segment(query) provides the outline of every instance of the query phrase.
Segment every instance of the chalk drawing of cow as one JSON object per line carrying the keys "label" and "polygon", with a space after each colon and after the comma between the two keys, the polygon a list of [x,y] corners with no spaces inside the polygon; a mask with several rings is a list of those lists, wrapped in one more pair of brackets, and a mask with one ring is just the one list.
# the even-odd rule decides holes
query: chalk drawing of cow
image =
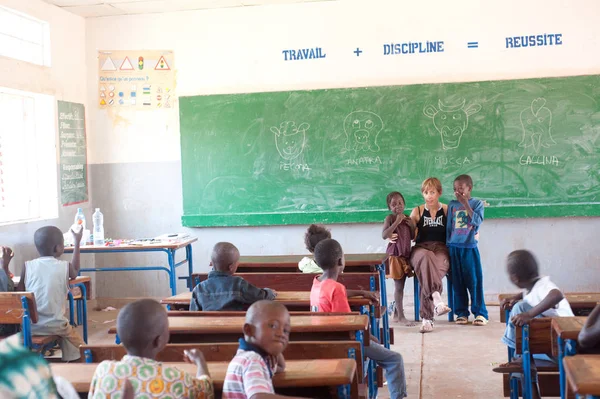
{"label": "chalk drawing of cow", "polygon": [[480,111],[482,105],[476,104],[472,104],[465,108],[465,100],[464,99],[459,104],[444,104],[442,100],[438,100],[438,110],[435,106],[430,104],[426,106],[423,111],[425,115],[433,120],[434,126],[441,136],[442,147],[444,150],[455,149],[459,147],[462,136],[468,125],[468,120],[470,116]]}

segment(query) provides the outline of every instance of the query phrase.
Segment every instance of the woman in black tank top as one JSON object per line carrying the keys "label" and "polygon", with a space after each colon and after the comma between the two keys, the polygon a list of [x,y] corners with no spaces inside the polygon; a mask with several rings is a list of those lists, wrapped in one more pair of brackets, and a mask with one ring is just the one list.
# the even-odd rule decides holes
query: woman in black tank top
{"label": "woman in black tank top", "polygon": [[438,201],[442,193],[442,187],[440,181],[436,178],[428,178],[423,182],[421,190],[426,203],[413,209],[411,216],[416,225],[418,230],[415,247],[413,248],[410,261],[421,286],[420,293],[420,314],[422,321],[420,332],[424,333],[433,331],[433,322],[434,316],[440,316],[451,311],[441,298],[443,290],[442,279],[448,273],[450,265],[449,256],[446,244],[447,206]]}

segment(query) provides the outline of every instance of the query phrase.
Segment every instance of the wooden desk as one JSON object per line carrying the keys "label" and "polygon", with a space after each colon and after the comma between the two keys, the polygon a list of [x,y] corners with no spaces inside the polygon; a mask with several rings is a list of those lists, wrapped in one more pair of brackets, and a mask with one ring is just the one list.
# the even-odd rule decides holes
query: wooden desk
{"label": "wooden desk", "polygon": [[[282,291],[277,293],[275,301],[283,304],[287,307],[289,311],[310,311],[310,291],[301,291],[297,292],[293,291]],[[185,292],[180,294],[161,300],[161,304],[167,305],[174,310],[188,310],[192,297],[192,292]],[[359,297],[353,297],[348,299],[350,306],[356,307],[368,306],[374,303],[370,299]]]}
{"label": "wooden desk", "polygon": [[569,386],[577,395],[581,395],[590,398],[596,398],[600,397],[600,356],[594,355],[578,355],[566,357],[563,362],[568,380]]}
{"label": "wooden desk", "polygon": [[[191,278],[193,270],[192,243],[197,241],[197,237],[191,237],[187,239],[174,242],[169,242],[140,245],[98,246],[89,245],[81,246],[80,250],[81,254],[92,253],[121,253],[144,252],[166,252],[168,259],[168,267],[163,266],[119,267],[95,268],[81,268],[79,272],[95,272],[118,271],[141,271],[158,270],[165,271],[169,276],[169,282],[172,295],[176,295],[176,284],[177,280],[176,269],[184,264],[188,263],[188,275],[179,277],[186,280],[188,288],[192,289],[192,283]],[[175,257],[176,251],[185,248],[186,258],[178,263],[175,262]],[[73,253],[73,247],[65,248],[65,253]]]}
{"label": "wooden desk", "polygon": [[[264,272],[299,272],[298,264],[301,259],[305,257],[313,257],[308,253],[307,255],[289,255],[267,256],[240,256],[240,263],[237,270],[238,273]],[[388,257],[386,253],[373,253],[369,254],[345,254],[345,263],[347,272],[369,272],[378,271],[378,267],[385,264]]]}
{"label": "wooden desk", "polygon": [[[560,357],[564,350],[564,340],[577,340],[578,336],[586,321],[586,317],[577,317],[557,317],[552,319],[552,355],[556,357]],[[559,343],[562,338],[563,343]]]}
{"label": "wooden desk", "polygon": [[[347,386],[348,396],[340,397],[357,398],[358,394],[356,372],[356,362],[352,359],[319,359],[315,360],[290,360],[286,362],[286,372],[275,375],[273,379],[274,386],[277,391],[288,392],[293,388],[336,388],[332,391],[338,393],[338,386]],[[69,381],[78,393],[88,393],[97,364],[91,364],[73,363],[69,364],[51,363],[51,369],[53,375],[62,377]],[[213,382],[214,387],[216,391],[222,391],[227,368],[229,362],[208,362],[208,366]],[[197,366],[186,363],[169,363],[195,376]]]}
{"label": "wooden desk", "polygon": [[[575,315],[587,316],[600,301],[600,293],[595,293],[564,293],[565,298],[567,299]],[[498,301],[500,304],[503,299],[511,297],[517,294],[498,294]],[[506,322],[505,311],[500,308],[500,319],[502,323]]]}
{"label": "wooden desk", "polygon": [[[365,345],[369,345],[370,337],[368,327],[370,322],[367,315],[346,315],[344,316],[297,316],[291,317],[291,329],[290,340],[299,341],[355,340],[362,341]],[[245,319],[244,317],[169,317],[170,343],[195,343],[235,342],[244,335],[242,331]],[[109,329],[109,334],[116,334],[116,326]]]}

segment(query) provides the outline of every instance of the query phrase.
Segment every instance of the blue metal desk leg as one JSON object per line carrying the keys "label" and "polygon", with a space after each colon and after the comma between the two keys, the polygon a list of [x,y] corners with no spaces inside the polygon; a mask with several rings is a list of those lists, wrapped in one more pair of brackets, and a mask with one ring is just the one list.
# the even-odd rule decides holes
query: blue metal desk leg
{"label": "blue metal desk leg", "polygon": [[529,325],[525,324],[522,331],[523,337],[522,352],[523,362],[524,386],[522,387],[523,395],[524,399],[532,399],[532,391],[531,360],[531,355],[529,347]]}
{"label": "blue metal desk leg", "polygon": [[[385,270],[385,263],[383,263],[378,266],[378,269],[380,278],[381,300],[382,305],[386,307],[386,311],[388,306],[386,285]],[[384,346],[388,349],[390,348],[389,317],[387,310],[383,316],[383,340]]]}
{"label": "blue metal desk leg", "polygon": [[420,288],[419,284],[418,279],[415,274],[414,279],[414,305],[415,321],[420,321],[419,315],[420,311]]}
{"label": "blue metal desk leg", "polygon": [[87,305],[87,290],[85,286],[86,285],[82,283],[80,284],[76,284],[80,287],[82,295],[81,304],[82,310],[83,338],[86,344],[88,343],[88,328]]}
{"label": "blue metal desk leg", "polygon": [[188,261],[188,270],[189,272],[188,277],[188,287],[190,291],[193,291],[194,286],[194,282],[192,281],[193,269],[192,245],[190,244],[186,246],[186,257]]}
{"label": "blue metal desk leg", "polygon": [[167,252],[170,272],[169,273],[170,285],[172,293],[173,296],[177,295],[176,278],[175,256],[175,250],[170,248]]}
{"label": "blue metal desk leg", "polygon": [[453,323],[454,319],[454,304],[453,291],[453,287],[451,279],[449,275],[446,276],[447,281],[447,285],[448,305],[451,310],[448,314],[448,321]]}

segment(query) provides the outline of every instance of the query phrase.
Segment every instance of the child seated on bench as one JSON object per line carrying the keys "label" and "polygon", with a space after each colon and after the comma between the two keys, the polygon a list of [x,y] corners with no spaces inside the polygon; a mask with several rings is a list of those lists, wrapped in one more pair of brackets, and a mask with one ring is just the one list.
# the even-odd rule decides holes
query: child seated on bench
{"label": "child seated on bench", "polygon": [[289,312],[284,305],[273,301],[261,300],[251,305],[246,314],[245,323],[243,327],[244,338],[239,340],[239,349],[228,367],[223,387],[223,399],[243,399],[255,397],[265,398],[280,398],[284,396],[275,394],[272,382],[273,374],[284,371],[285,363],[283,352],[287,346],[291,329]]}
{"label": "child seated on bench", "polygon": [[262,289],[250,284],[241,277],[233,276],[237,269],[240,255],[239,251],[233,244],[226,242],[219,242],[214,247],[211,256],[211,264],[215,270],[208,273],[208,279],[198,284],[193,290],[190,305],[190,311],[242,311],[255,302],[263,299],[274,300],[277,292],[268,288]]}
{"label": "child seated on bench", "polygon": [[118,314],[117,323],[117,333],[128,354],[120,360],[107,360],[100,363],[96,369],[90,386],[89,399],[109,398],[120,390],[125,390],[128,384],[132,386],[135,397],[170,397],[174,399],[201,398],[214,398],[213,386],[204,357],[199,350],[184,351],[185,361],[197,364],[197,375],[193,376],[166,363],[162,363],[155,360],[158,353],[164,349],[169,339],[168,315],[166,311],[156,300],[144,299],[126,305]]}
{"label": "child seated on bench", "polygon": [[[315,277],[310,296],[311,310],[315,312],[350,312],[350,308],[345,287],[337,281],[339,274],[343,271],[345,264],[344,256],[341,246],[335,239],[325,239],[317,244],[315,248],[315,261],[324,270],[323,275]],[[406,383],[403,360],[402,356],[398,353],[390,350],[381,345],[372,337],[372,341],[369,346],[364,346],[364,354],[385,370],[386,378],[391,399],[397,399],[406,397]]]}
{"label": "child seated on bench", "polygon": [[61,337],[60,342],[63,361],[71,361],[80,359],[79,346],[86,344],[77,331],[70,325],[68,320],[65,316],[69,286],[69,278],[76,278],[79,273],[80,265],[80,246],[83,230],[77,232],[71,231],[75,243],[71,263],[58,259],[64,254],[64,240],[63,233],[56,226],[46,226],[37,230],[34,235],[34,241],[40,257],[31,261],[26,262],[23,268],[17,291],[26,291],[34,293],[36,301],[38,316],[38,322],[31,325],[32,335],[56,335]]}
{"label": "child seated on bench", "polygon": [[589,349],[600,346],[600,304],[598,304],[591,313],[588,317],[584,326],[580,332],[578,338],[578,344],[581,349]]}
{"label": "child seated on bench", "polygon": [[[331,238],[331,232],[322,225],[311,224],[305,233],[304,240],[306,248],[311,254],[314,254],[314,248],[322,240]],[[304,273],[323,273],[323,271],[316,263],[312,257],[303,257],[298,264],[299,270]]]}
{"label": "child seated on bench", "polygon": [[[517,250],[509,254],[507,260],[507,271],[512,282],[518,287],[526,291],[511,298],[504,299],[501,304],[502,310],[511,310],[508,323],[501,341],[511,348],[516,349],[516,327],[526,325],[533,319],[539,317],[563,317],[574,316],[571,308],[560,289],[547,277],[540,277],[537,261],[531,252],[524,250]],[[512,362],[502,364],[493,370],[502,373],[522,371],[522,359],[518,358]],[[534,363],[532,361],[532,370],[534,374],[532,390],[533,398],[540,397]]]}

